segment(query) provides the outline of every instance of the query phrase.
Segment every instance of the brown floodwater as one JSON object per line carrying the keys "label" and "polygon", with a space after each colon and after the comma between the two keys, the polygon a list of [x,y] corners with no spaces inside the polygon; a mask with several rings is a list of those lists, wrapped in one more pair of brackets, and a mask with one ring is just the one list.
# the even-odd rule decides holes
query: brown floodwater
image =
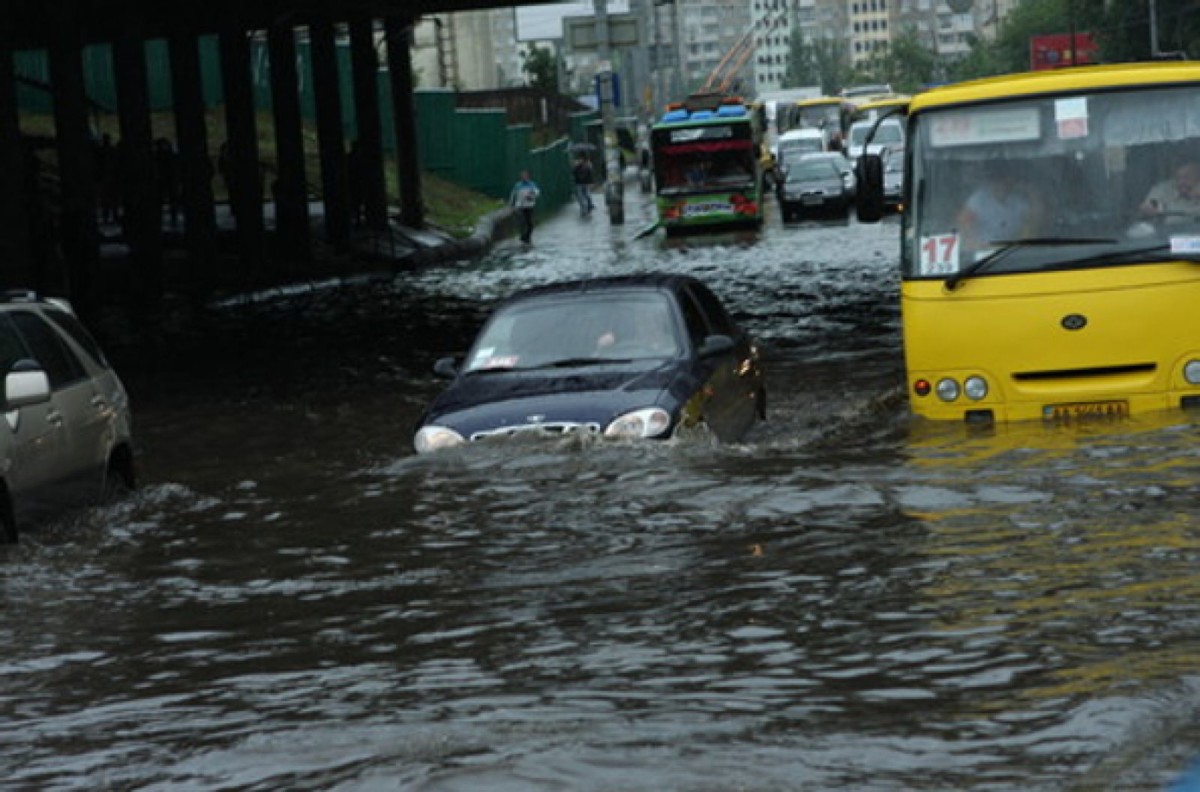
{"label": "brown floodwater", "polygon": [[[359,284],[315,285],[214,312],[220,320],[152,367],[131,362],[124,372],[134,402],[143,486],[130,500],[27,529],[20,545],[0,550],[0,787],[16,789],[431,790],[1164,790],[1200,747],[1200,575],[1200,422],[1185,415],[1079,427],[1010,426],[984,433],[911,421],[904,401],[896,292],[897,224],[768,221],[761,232],[679,239],[635,238],[650,209],[633,188],[624,227],[568,209],[537,227],[532,248],[503,241],[483,260]],[[464,349],[493,302],[522,286],[578,275],[649,269],[689,272],[708,282],[761,341],[768,367],[769,418],[740,444],[719,446],[701,435],[653,445],[580,442],[490,445],[418,458],[411,449],[412,422],[439,387],[431,362]]]}

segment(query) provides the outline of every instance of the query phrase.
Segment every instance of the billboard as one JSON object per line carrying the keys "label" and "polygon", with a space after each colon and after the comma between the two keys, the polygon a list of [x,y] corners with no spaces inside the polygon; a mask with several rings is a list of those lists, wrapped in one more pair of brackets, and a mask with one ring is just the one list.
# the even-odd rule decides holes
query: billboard
{"label": "billboard", "polygon": [[[552,3],[533,6],[518,6],[514,8],[516,37],[518,41],[541,41],[563,39],[563,17],[582,16],[593,17],[595,12],[594,0],[573,0],[569,2]],[[627,14],[629,10],[629,0],[607,0],[606,9],[608,14]]]}
{"label": "billboard", "polygon": [[1030,37],[1030,70],[1045,70],[1085,64],[1097,63],[1099,55],[1098,46],[1090,33],[1074,33],[1074,50],[1072,49],[1070,33],[1037,35]]}

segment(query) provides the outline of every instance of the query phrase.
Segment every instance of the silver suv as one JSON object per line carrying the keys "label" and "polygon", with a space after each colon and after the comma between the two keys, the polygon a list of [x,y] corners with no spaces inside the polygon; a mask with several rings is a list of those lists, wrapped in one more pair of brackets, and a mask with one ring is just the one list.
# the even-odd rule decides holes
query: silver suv
{"label": "silver suv", "polygon": [[0,293],[0,375],[4,376],[3,420],[0,424],[0,542],[15,542],[19,525],[50,516],[71,507],[100,502],[135,486],[129,401],[124,386],[99,347],[65,301],[40,297],[30,292]]}

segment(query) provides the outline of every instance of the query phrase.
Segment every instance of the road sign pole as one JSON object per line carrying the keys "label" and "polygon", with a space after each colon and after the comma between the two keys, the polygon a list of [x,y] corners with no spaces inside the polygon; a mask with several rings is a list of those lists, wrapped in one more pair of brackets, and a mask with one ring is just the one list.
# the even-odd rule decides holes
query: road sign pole
{"label": "road sign pole", "polygon": [[605,188],[606,205],[612,225],[624,225],[623,189],[623,175],[620,165],[620,155],[615,127],[614,96],[614,86],[609,38],[607,0],[594,0],[597,53],[600,65],[599,84],[599,97],[603,134],[606,179]]}

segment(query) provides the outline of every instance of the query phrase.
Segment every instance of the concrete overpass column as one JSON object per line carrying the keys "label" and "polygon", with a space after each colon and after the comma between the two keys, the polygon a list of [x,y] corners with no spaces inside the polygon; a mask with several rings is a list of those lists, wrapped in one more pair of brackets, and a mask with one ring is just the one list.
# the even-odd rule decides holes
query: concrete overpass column
{"label": "concrete overpass column", "polygon": [[234,22],[228,22],[218,36],[225,107],[226,140],[223,145],[224,155],[218,154],[218,167],[229,195],[229,205],[235,224],[241,269],[253,281],[260,277],[264,228],[262,199],[263,193],[257,138],[256,110],[253,93],[251,63],[247,32]]}
{"label": "concrete overpass column", "polygon": [[209,147],[198,40],[194,34],[181,33],[172,35],[169,40],[170,69],[179,164],[185,241],[187,247],[190,271],[204,292],[211,289],[213,271],[218,265],[218,257],[212,185],[214,171]]}
{"label": "concrete overpass column", "polygon": [[351,169],[350,178],[358,182],[356,189],[361,191],[365,212],[365,224],[373,231],[381,231],[387,227],[387,199],[384,172],[378,77],[379,62],[374,39],[374,21],[371,17],[357,16],[349,24],[357,134],[356,140],[358,155]]}
{"label": "concrete overpass column", "polygon": [[397,176],[401,202],[400,222],[407,226],[419,229],[424,226],[424,216],[417,132],[413,99],[414,82],[410,50],[416,18],[410,15],[387,17],[385,27],[396,139]]}
{"label": "concrete overpass column", "polygon": [[272,27],[268,32],[272,100],[275,128],[275,141],[277,157],[277,171],[271,192],[275,206],[275,243],[282,269],[296,269],[296,264],[311,261],[311,235],[299,79],[296,61],[297,53],[294,28],[286,23]]}
{"label": "concrete overpass column", "polygon": [[123,224],[133,266],[135,308],[137,315],[144,317],[157,315],[163,292],[162,263],[162,230],[163,216],[153,151],[153,136],[150,118],[149,93],[144,41],[138,31],[126,31],[113,45],[120,133],[119,145],[124,216]]}
{"label": "concrete overpass column", "polygon": [[[8,189],[0,189],[0,289],[36,286],[36,273],[33,254],[31,219],[40,209],[40,190],[37,184],[37,173],[30,161],[20,131],[13,54],[9,35],[11,28],[7,19],[0,19],[0,172],[10,174]],[[42,216],[40,225],[43,244],[50,245],[49,216]]]}
{"label": "concrete overpass column", "polygon": [[83,75],[82,46],[76,29],[65,21],[54,32],[54,38],[49,47],[49,70],[54,92],[54,111],[61,192],[59,224],[59,237],[65,264],[50,264],[38,277],[38,288],[50,292],[68,294],[83,314],[98,300],[99,231],[97,218],[95,158],[89,132],[88,107]]}
{"label": "concrete overpass column", "polygon": [[350,240],[349,205],[347,193],[346,154],[342,120],[340,87],[334,26],[328,17],[320,17],[310,24],[310,35],[312,54],[313,85],[316,102],[317,125],[327,238],[337,251],[348,250]]}

